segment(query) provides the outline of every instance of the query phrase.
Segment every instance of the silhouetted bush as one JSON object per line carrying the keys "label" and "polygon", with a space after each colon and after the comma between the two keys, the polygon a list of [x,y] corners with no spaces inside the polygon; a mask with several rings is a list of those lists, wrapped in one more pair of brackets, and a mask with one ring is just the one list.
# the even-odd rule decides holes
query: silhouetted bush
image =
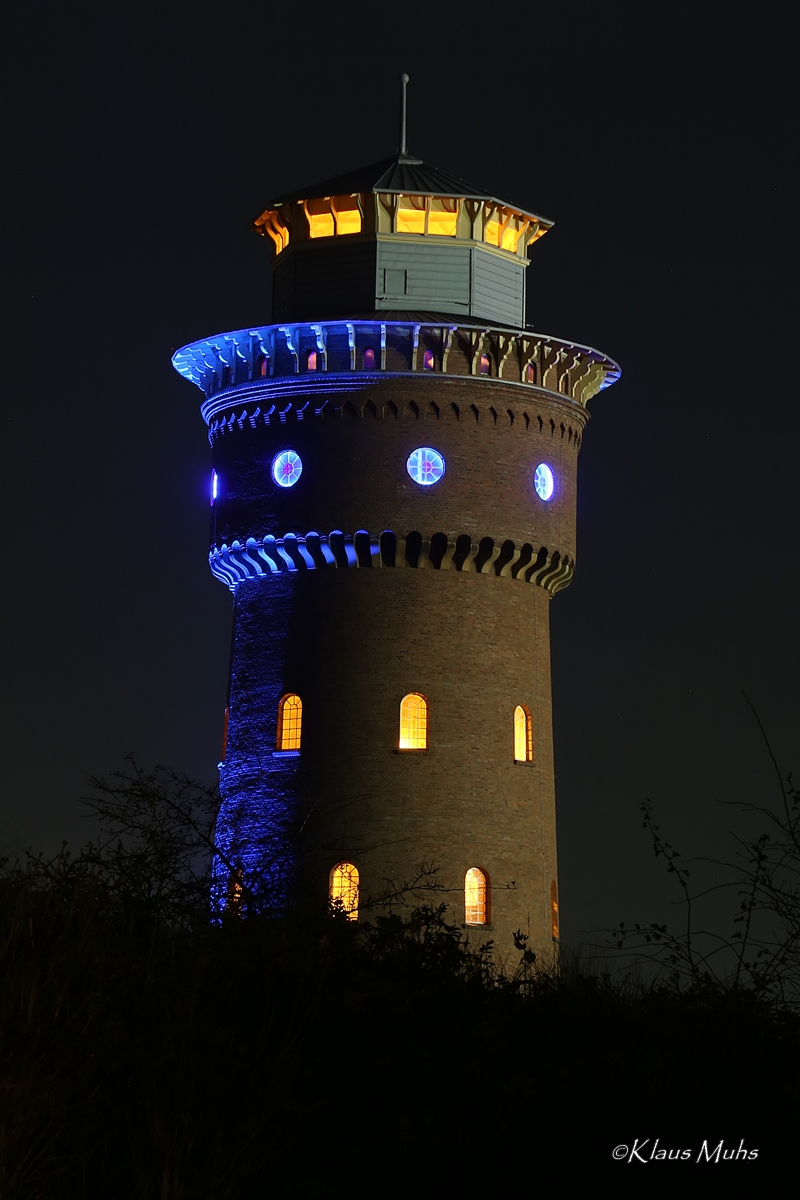
{"label": "silhouetted bush", "polygon": [[[435,906],[354,923],[334,912],[295,912],[279,918],[229,916],[210,924],[201,845],[205,827],[196,817],[197,794],[179,777],[128,775],[145,799],[125,838],[110,836],[77,855],[6,865],[0,880],[0,1183],[3,1197],[189,1200],[193,1198],[388,1196],[439,1189],[447,1196],[464,1180],[532,1187],[565,1161],[571,1178],[617,1168],[610,1151],[638,1136],[697,1148],[706,1137],[771,1147],[773,1157],[784,1133],[793,1135],[800,1092],[800,1023],[795,1013],[761,990],[706,977],[615,980],[563,961],[559,971],[541,971],[518,935],[519,969],[497,973],[487,950],[475,952]],[[176,814],[175,795],[184,796],[196,832],[170,849],[148,830],[151,817],[163,832],[163,806]]]}
{"label": "silhouetted bush", "polygon": [[[777,786],[774,802],[734,803],[731,807],[759,820],[763,832],[747,838],[733,834],[734,852],[733,859],[693,859],[691,874],[682,857],[662,834],[649,801],[642,804],[643,826],[649,832],[655,857],[662,861],[679,888],[684,918],[678,928],[656,923],[621,924],[612,934],[615,949],[622,952],[628,965],[661,968],[677,989],[684,985],[750,990],[779,1014],[786,1006],[800,1013],[800,793],[790,774],[785,781],[758,716],[753,710],[774,770]],[[706,922],[709,899],[731,899],[731,925],[726,931]],[[703,867],[713,866],[714,881],[703,883]]]}

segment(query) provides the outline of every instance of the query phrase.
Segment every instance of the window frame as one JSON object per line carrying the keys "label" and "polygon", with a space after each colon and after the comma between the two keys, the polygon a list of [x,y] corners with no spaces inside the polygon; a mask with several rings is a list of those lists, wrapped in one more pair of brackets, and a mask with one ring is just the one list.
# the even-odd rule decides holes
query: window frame
{"label": "window frame", "polygon": [[[360,873],[355,863],[343,860],[334,865],[331,869],[329,875],[328,895],[331,908],[335,910],[337,900],[347,920],[354,921],[358,920],[360,896]],[[335,887],[336,881],[345,877],[347,871],[347,891],[343,888],[336,892]],[[355,895],[355,902],[348,907],[342,898],[345,894],[349,896]]]}
{"label": "window frame", "polygon": [[[464,878],[464,925],[470,928],[488,928],[491,923],[490,900],[490,882],[488,872],[482,868],[474,866],[467,869]],[[473,872],[479,877],[478,888],[478,901],[471,906],[468,901],[468,882]],[[471,908],[480,912],[482,907],[483,920],[471,920],[469,915]]]}
{"label": "window frame", "polygon": [[[420,692],[412,692],[404,695],[400,702],[398,745],[398,753],[424,753],[429,750],[430,742],[430,705],[425,695]],[[403,745],[404,731],[404,705],[413,699],[422,701],[421,707],[424,714],[424,745]],[[406,732],[406,737],[409,741],[414,737],[413,733]],[[411,722],[407,718],[407,727]]]}
{"label": "window frame", "polygon": [[[532,718],[529,708],[523,704],[517,704],[514,709],[513,720],[514,742],[514,762],[520,764],[532,764],[534,760],[533,753]],[[519,757],[518,750],[518,713],[522,713],[524,722],[524,731],[523,742],[524,757]]]}
{"label": "window frame", "polygon": [[[297,755],[301,752],[302,744],[303,703],[301,698],[297,693],[289,692],[283,695],[279,701],[275,753],[279,755]],[[290,734],[285,733],[284,726],[284,714],[288,701],[296,701],[299,708],[299,713],[296,738]],[[286,746],[286,740],[296,740],[296,745]]]}

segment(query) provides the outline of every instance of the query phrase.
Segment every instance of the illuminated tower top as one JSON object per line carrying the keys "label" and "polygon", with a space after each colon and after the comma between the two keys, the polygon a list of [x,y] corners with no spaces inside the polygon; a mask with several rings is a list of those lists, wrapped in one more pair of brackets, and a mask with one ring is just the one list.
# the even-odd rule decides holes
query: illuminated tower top
{"label": "illuminated tower top", "polygon": [[395,156],[273,199],[254,222],[254,229],[273,240],[276,250],[273,266],[273,321],[283,322],[395,315],[397,319],[466,318],[517,328],[525,325],[525,276],[528,247],[552,227],[552,222],[426,164],[405,151],[405,116],[403,112],[400,152]]}

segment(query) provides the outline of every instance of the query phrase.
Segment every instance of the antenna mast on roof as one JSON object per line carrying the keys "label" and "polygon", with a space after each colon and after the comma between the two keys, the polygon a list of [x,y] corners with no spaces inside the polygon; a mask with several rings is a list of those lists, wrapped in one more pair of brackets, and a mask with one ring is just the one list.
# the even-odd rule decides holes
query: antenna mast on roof
{"label": "antenna mast on roof", "polygon": [[407,156],[406,135],[406,90],[409,79],[408,74],[404,73],[401,76],[402,95],[401,93],[401,112],[400,135],[400,147],[399,151],[401,156]]}

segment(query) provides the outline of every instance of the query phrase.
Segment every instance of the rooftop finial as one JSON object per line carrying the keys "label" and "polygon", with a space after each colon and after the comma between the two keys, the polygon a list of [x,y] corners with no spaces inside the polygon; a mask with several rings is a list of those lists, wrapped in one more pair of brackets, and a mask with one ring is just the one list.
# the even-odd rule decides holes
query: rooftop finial
{"label": "rooftop finial", "polygon": [[406,136],[406,90],[409,79],[408,74],[404,73],[401,76],[402,95],[401,100],[400,148],[400,155],[405,157],[407,153]]}

